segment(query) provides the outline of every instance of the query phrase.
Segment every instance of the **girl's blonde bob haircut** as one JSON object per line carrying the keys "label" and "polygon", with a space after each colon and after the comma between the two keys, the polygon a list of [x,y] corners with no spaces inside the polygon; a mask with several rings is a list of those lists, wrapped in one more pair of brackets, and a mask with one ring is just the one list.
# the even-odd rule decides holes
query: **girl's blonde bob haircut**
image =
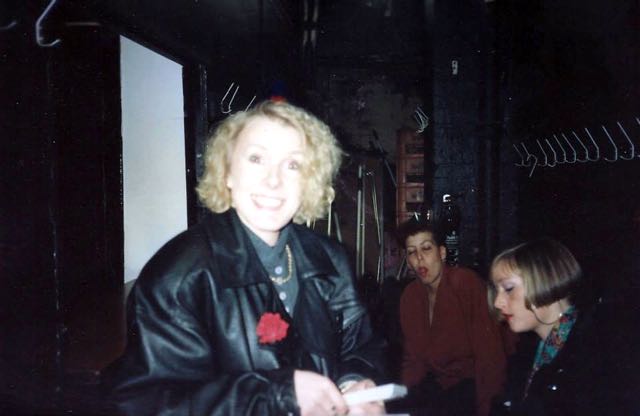
{"label": "girl's blonde bob haircut", "polygon": [[323,218],[335,196],[333,184],[341,163],[343,153],[329,127],[317,118],[303,109],[287,103],[270,101],[263,101],[250,110],[237,112],[224,120],[208,140],[205,155],[205,170],[196,188],[197,193],[202,204],[215,213],[222,213],[231,207],[231,194],[226,182],[230,167],[231,156],[238,136],[249,122],[258,118],[265,118],[293,128],[302,134],[304,141],[304,161],[301,168],[302,184],[301,206],[293,219],[296,224]]}
{"label": "girl's blonde bob haircut", "polygon": [[[498,271],[505,274],[514,274],[522,278],[525,291],[525,306],[530,310],[533,304],[536,307],[546,306],[563,299],[573,303],[582,274],[581,267],[573,255],[566,246],[555,240],[545,238],[524,243],[503,251],[494,258],[491,267],[492,276]],[[493,305],[495,298],[495,289],[489,291],[489,304]]]}

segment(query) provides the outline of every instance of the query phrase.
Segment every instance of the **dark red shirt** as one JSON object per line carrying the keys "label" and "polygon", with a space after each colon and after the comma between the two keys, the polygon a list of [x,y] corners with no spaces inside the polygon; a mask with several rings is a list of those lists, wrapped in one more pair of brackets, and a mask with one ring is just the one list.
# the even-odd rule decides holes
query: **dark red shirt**
{"label": "dark red shirt", "polygon": [[417,279],[409,284],[403,292],[400,302],[400,318],[404,339],[402,374],[403,383],[409,386],[419,383],[428,373],[432,373],[443,387],[447,388],[467,378],[475,378],[478,416],[488,415],[492,397],[500,392],[505,375],[506,359],[503,343],[498,324],[491,316],[488,308],[486,287],[478,275],[470,269],[444,266],[442,279],[437,289],[436,301],[433,311],[432,323],[429,324],[429,304],[427,288]]}

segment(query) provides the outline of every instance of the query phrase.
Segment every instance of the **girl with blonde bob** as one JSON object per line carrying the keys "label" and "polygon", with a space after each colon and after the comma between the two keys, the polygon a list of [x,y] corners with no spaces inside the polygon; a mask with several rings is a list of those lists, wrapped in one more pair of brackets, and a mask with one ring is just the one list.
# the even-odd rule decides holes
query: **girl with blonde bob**
{"label": "girl with blonde bob", "polygon": [[369,317],[355,290],[349,261],[341,244],[300,224],[323,216],[334,197],[333,183],[343,154],[328,126],[306,111],[294,105],[267,101],[248,111],[236,113],[221,123],[207,144],[204,174],[196,188],[202,203],[211,211],[202,222],[169,241],[144,267],[128,299],[128,343],[123,356],[106,371],[105,380],[114,414],[137,415],[179,414],[184,415],[309,415],[382,414],[385,406],[377,401],[348,406],[342,394],[375,386],[373,379],[381,375],[383,341],[374,335]]}
{"label": "girl with blonde bob", "polygon": [[[517,274],[522,280],[525,292],[525,305],[536,317],[535,306],[548,306],[564,300],[569,301],[574,296],[582,275],[582,269],[570,251],[562,244],[553,240],[539,240],[518,245],[502,252],[494,258],[491,269],[499,274]],[[490,293],[489,304],[493,305],[495,301],[496,291],[492,289]]]}
{"label": "girl with blonde bob", "polygon": [[[524,243],[504,251],[496,256],[491,265],[492,288],[489,292],[490,303],[515,333],[534,332],[537,336],[532,344],[521,339],[517,354],[510,359],[508,380],[504,394],[494,404],[491,415],[578,415],[631,414],[633,396],[625,380],[638,379],[634,372],[628,373],[617,357],[629,347],[617,343],[616,323],[612,321],[604,308],[597,304],[586,305],[576,303],[582,278],[582,269],[570,250],[560,242],[550,239],[541,239]],[[634,356],[637,364],[637,352],[629,355]],[[637,384],[632,389],[639,389]]]}

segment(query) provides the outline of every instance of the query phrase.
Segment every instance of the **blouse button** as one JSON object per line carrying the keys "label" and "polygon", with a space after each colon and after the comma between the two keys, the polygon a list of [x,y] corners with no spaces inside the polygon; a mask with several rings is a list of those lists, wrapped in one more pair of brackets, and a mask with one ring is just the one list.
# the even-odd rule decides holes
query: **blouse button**
{"label": "blouse button", "polygon": [[282,266],[279,266],[275,267],[275,273],[279,275],[280,274],[284,271],[283,270]]}
{"label": "blouse button", "polygon": [[280,292],[279,295],[280,300],[284,300],[283,301],[287,298],[287,294],[284,292]]}

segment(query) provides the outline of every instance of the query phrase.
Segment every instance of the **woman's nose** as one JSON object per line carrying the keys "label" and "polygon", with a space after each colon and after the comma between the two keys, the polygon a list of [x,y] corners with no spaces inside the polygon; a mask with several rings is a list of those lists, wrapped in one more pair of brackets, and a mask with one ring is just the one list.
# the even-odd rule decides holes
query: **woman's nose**
{"label": "woman's nose", "polygon": [[500,292],[498,292],[494,300],[493,306],[497,309],[501,309],[504,305],[503,294]]}
{"label": "woman's nose", "polygon": [[281,182],[280,171],[278,166],[272,166],[274,165],[267,167],[266,178],[267,185],[273,188],[279,186]]}

